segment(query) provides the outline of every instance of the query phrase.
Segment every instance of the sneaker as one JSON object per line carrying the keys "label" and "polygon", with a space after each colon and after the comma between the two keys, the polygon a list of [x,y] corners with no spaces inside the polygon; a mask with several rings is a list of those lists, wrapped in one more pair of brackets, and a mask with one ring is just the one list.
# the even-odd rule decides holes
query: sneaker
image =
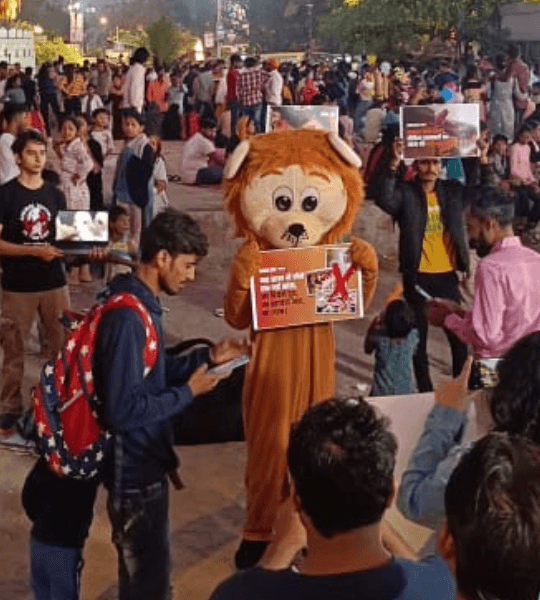
{"label": "sneaker", "polygon": [[261,559],[269,544],[269,541],[252,541],[243,539],[235,556],[235,565],[238,570],[244,570],[255,566]]}
{"label": "sneaker", "polygon": [[10,435],[0,438],[0,446],[6,447],[11,449],[16,450],[33,453],[36,452],[36,445],[34,441],[23,438],[18,432],[15,432]]}
{"label": "sneaker", "polygon": [[18,418],[8,413],[6,414],[0,415],[0,436],[4,436],[11,435],[14,431]]}

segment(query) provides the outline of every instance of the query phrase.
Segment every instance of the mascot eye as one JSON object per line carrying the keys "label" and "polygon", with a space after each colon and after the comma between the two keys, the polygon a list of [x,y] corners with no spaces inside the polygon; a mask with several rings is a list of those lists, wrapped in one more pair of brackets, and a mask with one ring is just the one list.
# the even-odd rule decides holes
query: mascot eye
{"label": "mascot eye", "polygon": [[292,208],[293,202],[293,196],[292,192],[289,188],[285,187],[281,187],[276,190],[273,195],[274,204],[277,210],[284,212],[288,211]]}
{"label": "mascot eye", "polygon": [[319,200],[319,193],[314,189],[305,190],[302,196],[302,209],[306,212],[312,212],[317,208]]}

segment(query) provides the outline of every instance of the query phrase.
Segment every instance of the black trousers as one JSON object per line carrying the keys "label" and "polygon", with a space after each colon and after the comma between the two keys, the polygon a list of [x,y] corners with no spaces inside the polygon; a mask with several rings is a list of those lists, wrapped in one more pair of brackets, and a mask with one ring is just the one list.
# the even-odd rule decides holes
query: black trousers
{"label": "black trousers", "polygon": [[[404,296],[414,311],[419,335],[419,343],[416,353],[413,358],[413,363],[417,385],[419,392],[428,392],[434,390],[430,376],[427,352],[427,343],[428,325],[425,300],[414,289],[414,284],[404,275]],[[459,290],[459,281],[455,272],[439,274],[429,274],[417,273],[416,278],[416,283],[432,296],[447,299],[461,303],[461,298]],[[452,372],[454,377],[458,376],[466,361],[468,353],[467,345],[460,341],[456,335],[445,329],[445,333],[451,348],[452,362]]]}

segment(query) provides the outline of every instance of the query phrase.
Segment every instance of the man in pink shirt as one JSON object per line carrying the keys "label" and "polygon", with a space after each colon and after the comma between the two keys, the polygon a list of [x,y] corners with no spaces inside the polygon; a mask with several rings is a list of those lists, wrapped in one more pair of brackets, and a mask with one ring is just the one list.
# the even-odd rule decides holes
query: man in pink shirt
{"label": "man in pink shirt", "polygon": [[430,302],[428,308],[428,318],[433,325],[442,326],[452,331],[464,342],[472,346],[475,359],[484,358],[500,358],[521,338],[540,329],[540,254],[523,246],[519,237],[514,236],[512,225],[514,214],[514,202],[498,188],[483,187],[471,203],[467,218],[469,244],[483,260],[479,264],[476,275],[473,311],[467,311],[447,300],[437,299]]}

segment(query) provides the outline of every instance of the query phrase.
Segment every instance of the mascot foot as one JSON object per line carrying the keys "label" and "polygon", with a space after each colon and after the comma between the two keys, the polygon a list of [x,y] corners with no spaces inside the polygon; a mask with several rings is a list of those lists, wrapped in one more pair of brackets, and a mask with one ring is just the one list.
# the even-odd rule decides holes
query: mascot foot
{"label": "mascot foot", "polygon": [[237,551],[235,557],[235,564],[237,569],[241,570],[253,567],[260,561],[269,543],[268,541],[252,541],[243,539],[238,550]]}

